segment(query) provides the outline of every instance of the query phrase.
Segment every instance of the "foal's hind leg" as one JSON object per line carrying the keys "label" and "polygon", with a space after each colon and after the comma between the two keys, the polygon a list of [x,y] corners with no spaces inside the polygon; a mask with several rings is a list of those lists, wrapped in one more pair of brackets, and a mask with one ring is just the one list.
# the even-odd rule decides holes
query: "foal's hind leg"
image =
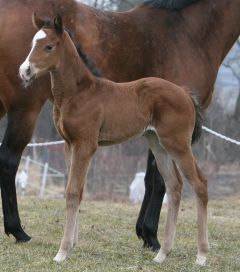
{"label": "foal's hind leg", "polygon": [[[74,234],[74,239],[73,246],[74,246],[76,245],[78,241],[79,225],[79,209],[77,213],[76,220]],[[82,199],[83,191],[84,188],[83,187],[80,193],[80,199]]]}
{"label": "foal's hind leg", "polygon": [[95,146],[89,146],[89,144],[81,141],[81,144],[75,144],[72,148],[71,164],[70,168],[69,179],[66,192],[66,221],[63,238],[58,252],[54,259],[57,262],[61,262],[65,260],[77,239],[77,219],[78,215],[79,207],[82,197],[82,193],[87,172],[90,160],[96,148]]}
{"label": "foal's hind leg", "polygon": [[166,188],[168,199],[168,204],[167,217],[162,246],[157,256],[154,260],[159,263],[163,262],[171,250],[173,245],[176,229],[176,225],[179,207],[181,197],[182,187],[182,181],[180,176],[174,163],[171,161],[166,152],[161,146],[159,142],[158,138],[156,134],[152,132],[147,132],[146,135],[150,147],[155,157],[159,171],[161,172],[165,181]]}
{"label": "foal's hind leg", "polygon": [[184,152],[180,152],[174,156],[174,159],[178,164],[182,172],[193,188],[196,195],[197,205],[197,212],[198,234],[198,252],[196,262],[196,264],[203,266],[206,262],[207,253],[209,248],[207,230],[207,205],[208,201],[207,180],[203,176],[201,172],[196,163],[191,150],[190,145]]}

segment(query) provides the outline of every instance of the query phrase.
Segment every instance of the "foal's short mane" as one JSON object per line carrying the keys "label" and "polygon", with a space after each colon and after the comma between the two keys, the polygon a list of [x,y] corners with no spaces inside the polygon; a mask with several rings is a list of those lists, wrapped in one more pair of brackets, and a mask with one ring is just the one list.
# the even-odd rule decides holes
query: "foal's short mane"
{"label": "foal's short mane", "polygon": [[[74,33],[66,29],[65,29],[68,33],[74,44],[80,57],[88,69],[94,76],[98,77],[102,77],[102,73],[101,72],[97,67],[94,60],[83,51],[81,46],[76,40],[74,37]],[[44,28],[53,28],[52,24],[52,20],[47,17],[45,18],[44,19]]]}
{"label": "foal's short mane", "polygon": [[183,8],[189,5],[198,1],[200,0],[144,0],[143,5],[145,6],[149,6],[155,8],[164,8],[172,10],[178,10]]}
{"label": "foal's short mane", "polygon": [[97,67],[94,60],[83,51],[81,46],[74,38],[74,34],[68,30],[66,30],[68,33],[74,44],[81,59],[82,59],[84,63],[92,74],[97,77],[102,77],[102,73],[101,72]]}

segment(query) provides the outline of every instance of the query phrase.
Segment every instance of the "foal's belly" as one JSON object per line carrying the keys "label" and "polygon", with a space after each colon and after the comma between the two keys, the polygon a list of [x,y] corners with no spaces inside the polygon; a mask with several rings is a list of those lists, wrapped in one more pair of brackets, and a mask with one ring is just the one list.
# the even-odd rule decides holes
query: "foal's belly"
{"label": "foal's belly", "polygon": [[138,137],[142,135],[144,131],[148,124],[146,122],[143,118],[139,117],[133,118],[129,117],[129,120],[115,120],[115,122],[105,122],[102,127],[99,134],[98,141],[98,145],[103,146],[112,145],[124,142],[130,139]]}
{"label": "foal's belly", "polygon": [[110,138],[106,137],[102,137],[100,138],[99,136],[98,145],[101,146],[110,146],[115,144],[119,144],[127,141],[131,139],[139,137],[143,135],[143,131],[145,130],[142,130],[141,133],[138,133],[134,135],[130,135],[124,136],[120,138],[121,137],[108,137]]}

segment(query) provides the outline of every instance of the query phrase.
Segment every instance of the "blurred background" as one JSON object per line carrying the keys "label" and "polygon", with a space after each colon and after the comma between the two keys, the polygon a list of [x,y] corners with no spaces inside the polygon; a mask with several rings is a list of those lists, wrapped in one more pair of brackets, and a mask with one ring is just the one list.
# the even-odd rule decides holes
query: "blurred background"
{"label": "blurred background", "polygon": [[[110,147],[99,148],[93,160],[89,171],[87,184],[85,190],[85,197],[92,199],[100,200],[105,199],[117,201],[124,201],[129,199],[130,190],[129,187],[133,180],[139,180],[139,184],[142,184],[147,160],[147,145],[144,138],[139,138],[126,143],[117,145]],[[23,158],[21,162],[16,180],[18,193],[29,195],[38,195],[42,197],[63,197],[66,184],[67,176],[63,144],[43,147],[26,148]],[[219,72],[215,87],[213,99],[211,105],[204,115],[204,125],[218,132],[240,141],[240,42],[238,40],[224,61]],[[200,141],[194,147],[194,152],[203,170],[209,181],[209,192],[211,197],[225,196],[239,193],[240,189],[240,146],[228,142],[210,134],[204,131]],[[32,142],[45,142],[61,140],[56,130],[52,121],[52,104],[48,101],[42,110],[38,120]],[[98,8],[107,10],[122,11],[130,9],[142,1],[136,0],[84,0],[83,2]],[[5,132],[6,124],[6,119],[0,120],[0,142]],[[188,187],[185,185],[183,197],[188,197],[192,195]]]}

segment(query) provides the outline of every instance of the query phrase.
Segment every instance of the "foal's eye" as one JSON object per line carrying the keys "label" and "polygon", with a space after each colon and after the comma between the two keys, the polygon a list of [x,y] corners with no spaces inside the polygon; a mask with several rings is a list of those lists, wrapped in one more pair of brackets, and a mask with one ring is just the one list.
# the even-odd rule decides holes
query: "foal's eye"
{"label": "foal's eye", "polygon": [[45,48],[45,50],[49,52],[49,51],[53,51],[51,50],[55,47],[51,45],[46,45]]}

